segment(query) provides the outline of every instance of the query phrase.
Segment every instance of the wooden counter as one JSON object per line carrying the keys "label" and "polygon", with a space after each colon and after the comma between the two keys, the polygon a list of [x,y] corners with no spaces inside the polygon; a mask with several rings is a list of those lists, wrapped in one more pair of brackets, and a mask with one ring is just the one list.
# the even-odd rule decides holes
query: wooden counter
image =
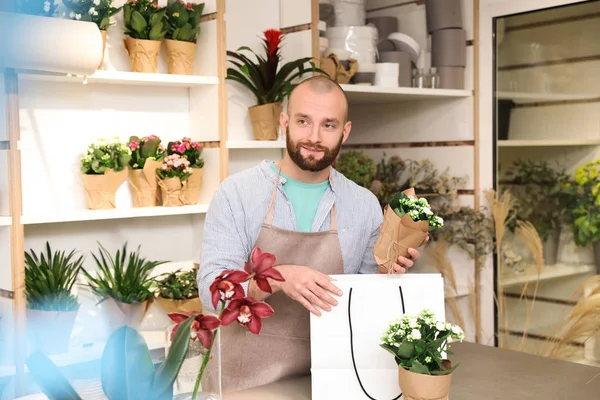
{"label": "wooden counter", "polygon": [[[600,400],[600,368],[536,356],[528,354],[469,343],[455,343],[450,349],[455,353],[451,358],[461,363],[453,375],[450,398],[459,400]],[[311,400],[310,376],[286,381],[282,381],[256,388],[239,392],[226,394],[224,400]]]}

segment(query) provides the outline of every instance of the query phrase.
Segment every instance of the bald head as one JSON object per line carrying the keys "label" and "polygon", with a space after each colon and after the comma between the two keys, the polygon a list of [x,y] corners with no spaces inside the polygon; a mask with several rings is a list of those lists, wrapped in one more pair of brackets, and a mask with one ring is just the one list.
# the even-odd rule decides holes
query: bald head
{"label": "bald head", "polygon": [[344,122],[347,122],[348,112],[348,100],[346,94],[342,88],[338,83],[326,76],[313,76],[303,81],[293,88],[288,100],[288,116],[293,106],[294,98],[307,90],[319,94],[336,94],[339,99],[342,103],[344,115]]}

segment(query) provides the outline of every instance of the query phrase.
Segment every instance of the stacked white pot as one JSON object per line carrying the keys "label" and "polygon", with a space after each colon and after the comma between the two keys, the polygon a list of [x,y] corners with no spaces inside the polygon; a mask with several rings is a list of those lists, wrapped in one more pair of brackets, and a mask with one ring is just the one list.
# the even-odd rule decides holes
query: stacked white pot
{"label": "stacked white pot", "polygon": [[334,26],[338,27],[353,26],[364,26],[366,17],[365,0],[329,0],[329,3],[333,6],[334,14]]}
{"label": "stacked white pot", "polygon": [[428,32],[431,36],[431,43],[432,47],[431,58],[431,66],[436,68],[440,78],[440,87],[448,89],[464,89],[466,61],[466,34],[463,26],[462,15],[461,0],[425,0],[427,28]]}

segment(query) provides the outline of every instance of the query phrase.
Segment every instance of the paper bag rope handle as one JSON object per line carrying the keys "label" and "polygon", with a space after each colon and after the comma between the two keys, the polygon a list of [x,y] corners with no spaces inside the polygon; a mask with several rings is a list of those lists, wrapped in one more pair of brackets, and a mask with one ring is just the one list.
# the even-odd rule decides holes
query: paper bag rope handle
{"label": "paper bag rope handle", "polygon": [[[351,310],[352,292],[353,288],[350,288],[349,292],[348,307],[348,318],[350,333],[350,344],[353,366],[357,379],[362,390],[367,397],[372,400],[378,400],[368,394],[361,381],[358,370],[356,364],[353,345],[353,334],[352,325]],[[405,307],[402,289],[399,285],[399,290],[402,308],[402,315],[406,314],[405,313]],[[396,400],[400,399],[403,395],[401,392],[399,395],[391,400]]]}

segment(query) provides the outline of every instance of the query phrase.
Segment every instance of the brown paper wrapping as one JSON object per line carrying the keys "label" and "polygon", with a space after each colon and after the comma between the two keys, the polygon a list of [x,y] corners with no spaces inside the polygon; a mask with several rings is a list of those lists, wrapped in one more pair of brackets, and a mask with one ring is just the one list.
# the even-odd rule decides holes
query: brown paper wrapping
{"label": "brown paper wrapping", "polygon": [[173,300],[158,296],[156,299],[159,304],[168,312],[166,313],[177,312],[183,313],[190,312],[202,312],[203,308],[202,304],[199,297],[189,299],[185,300]]}
{"label": "brown paper wrapping", "polygon": [[354,59],[344,60],[348,62],[349,69],[347,70],[335,54],[331,53],[328,57],[320,59],[320,68],[327,73],[330,78],[341,84],[345,84],[349,83],[352,78],[358,71],[358,62]]}
{"label": "brown paper wrapping", "polygon": [[248,108],[249,115],[252,123],[253,133],[256,140],[277,140],[278,136],[279,120],[282,109],[282,103],[271,103],[267,104],[253,106]]}
{"label": "brown paper wrapping", "polygon": [[35,347],[47,354],[59,354],[68,352],[70,338],[78,311],[63,312],[34,310],[26,308],[26,316],[29,333],[34,337]]}
{"label": "brown paper wrapping", "polygon": [[138,329],[142,321],[155,298],[151,298],[144,302],[140,303],[135,303],[129,304],[116,301],[112,298],[108,298],[101,303],[101,304],[105,310],[111,332],[125,325]]}
{"label": "brown paper wrapping", "polygon": [[98,68],[98,70],[102,70],[103,68],[103,64],[105,55],[105,51],[107,38],[107,31],[105,30],[103,30],[99,32],[101,32],[102,40],[102,54],[100,62]]}
{"label": "brown paper wrapping", "polygon": [[156,73],[158,64],[158,59],[161,45],[161,41],[134,39],[130,37],[123,38],[125,48],[129,54],[131,66],[133,72]]}
{"label": "brown paper wrapping", "polygon": [[[427,236],[429,231],[429,221],[421,221],[415,222],[408,214],[400,218],[388,204],[384,212],[384,221],[382,229],[374,248],[374,257],[383,272],[393,273],[392,264],[397,261],[399,256],[408,257],[408,248],[418,248],[423,242]],[[413,187],[402,192],[409,196],[416,198]]]}
{"label": "brown paper wrapping", "polygon": [[193,64],[195,56],[196,47],[196,43],[192,42],[180,41],[166,39],[164,40],[167,65],[169,74],[174,74],[191,75],[193,70]]}
{"label": "brown paper wrapping", "polygon": [[184,184],[183,195],[184,195],[186,204],[196,204],[198,203],[203,182],[203,168],[192,168],[192,175],[186,180]]}
{"label": "brown paper wrapping", "polygon": [[127,169],[117,172],[107,169],[103,175],[89,175],[85,174],[82,176],[83,184],[86,194],[88,208],[93,210],[108,209],[116,208],[115,196],[117,190],[127,177],[128,171]]}
{"label": "brown paper wrapping", "polygon": [[414,373],[399,366],[398,381],[403,394],[403,400],[448,400],[450,390],[452,374],[444,375],[429,375]]}
{"label": "brown paper wrapping", "polygon": [[133,204],[134,207],[148,207],[157,206],[159,203],[159,197],[158,178],[155,170],[163,164],[159,161],[148,159],[146,161],[143,169],[129,170],[129,184],[132,190]]}
{"label": "brown paper wrapping", "polygon": [[179,178],[175,177],[157,181],[161,190],[162,202],[162,206],[168,207],[171,206],[180,206],[187,205],[186,201],[187,201],[184,193],[185,183],[183,184],[181,183]]}

